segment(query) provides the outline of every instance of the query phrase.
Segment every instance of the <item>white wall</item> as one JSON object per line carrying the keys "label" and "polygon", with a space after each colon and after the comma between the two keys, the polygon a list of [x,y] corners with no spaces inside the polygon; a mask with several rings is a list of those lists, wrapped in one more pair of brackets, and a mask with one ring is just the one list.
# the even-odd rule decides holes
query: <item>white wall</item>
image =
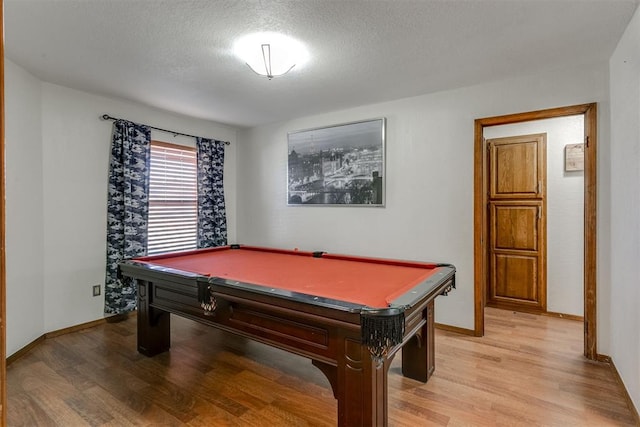
{"label": "white wall", "polygon": [[20,67],[5,59],[5,78],[6,202],[6,283],[7,308],[6,353],[10,355],[42,335],[44,326],[43,261],[43,207],[42,136],[41,113],[42,87],[41,82]]}
{"label": "white wall", "polygon": [[584,308],[584,282],[583,278],[584,264],[584,171],[565,172],[564,145],[582,143],[584,139],[584,115],[579,115],[490,127],[484,128],[484,138],[489,139],[509,136],[547,133],[547,240],[547,310],[551,312],[583,316]]}
{"label": "white wall", "polygon": [[[236,241],[236,129],[212,122],[180,116],[121,100],[115,100],[42,82],[11,62],[6,60],[7,177],[7,354],[12,354],[44,333],[98,319],[103,317],[104,293],[107,184],[112,122],[98,119],[104,113],[141,123],[232,142],[225,150],[225,187],[230,241]],[[185,143],[186,139],[154,131],[153,137],[170,142]],[[99,283],[104,291],[100,297],[92,297],[91,286]]]}
{"label": "white wall", "polygon": [[[592,102],[600,102],[599,130],[608,135],[608,67],[605,62],[536,75],[366,106],[283,122],[239,132],[239,163],[238,238],[241,243],[265,245],[387,257],[450,262],[458,268],[458,289],[437,301],[436,318],[438,322],[473,330],[473,167],[474,119],[498,115]],[[376,117],[387,117],[386,208],[312,207],[286,207],[287,132]],[[599,307],[598,328],[604,334],[608,333],[608,307]],[[608,213],[605,209],[599,216],[599,237],[608,240]],[[608,293],[608,276],[599,273],[599,297]],[[608,182],[608,163],[600,165],[601,185]],[[604,143],[600,151],[606,159],[608,147]],[[606,353],[607,347],[599,348]]]}
{"label": "white wall", "polygon": [[640,313],[638,306],[640,299],[640,11],[637,10],[610,60],[611,92],[611,238],[611,305],[609,310],[611,317],[610,339],[611,343],[610,354],[637,409],[640,408]]}

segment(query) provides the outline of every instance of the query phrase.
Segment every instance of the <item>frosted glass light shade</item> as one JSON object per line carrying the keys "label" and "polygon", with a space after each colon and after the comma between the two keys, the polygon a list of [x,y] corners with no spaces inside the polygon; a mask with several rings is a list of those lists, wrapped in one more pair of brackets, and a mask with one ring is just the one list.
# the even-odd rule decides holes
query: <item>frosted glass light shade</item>
{"label": "frosted glass light shade", "polygon": [[304,45],[296,40],[278,33],[254,33],[242,37],[235,42],[234,47],[234,53],[241,59],[256,73],[271,78],[285,74],[295,67],[296,70],[302,68],[308,59],[308,53]]}

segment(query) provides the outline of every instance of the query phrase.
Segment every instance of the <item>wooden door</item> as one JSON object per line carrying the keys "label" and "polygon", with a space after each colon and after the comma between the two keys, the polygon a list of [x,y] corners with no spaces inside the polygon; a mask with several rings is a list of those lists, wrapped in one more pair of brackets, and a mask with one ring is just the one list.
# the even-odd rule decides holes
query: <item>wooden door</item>
{"label": "wooden door", "polygon": [[527,312],[546,312],[546,134],[536,134],[487,140],[489,179],[488,191],[489,277],[487,289],[486,305],[494,307]]}

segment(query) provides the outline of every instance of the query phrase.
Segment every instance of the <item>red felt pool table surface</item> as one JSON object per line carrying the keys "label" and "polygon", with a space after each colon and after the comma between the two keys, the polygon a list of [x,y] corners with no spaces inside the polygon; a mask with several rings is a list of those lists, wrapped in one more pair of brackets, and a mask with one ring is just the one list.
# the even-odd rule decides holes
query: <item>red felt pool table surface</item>
{"label": "red felt pool table surface", "polygon": [[432,275],[436,269],[437,264],[324,254],[314,257],[312,252],[280,250],[248,246],[233,249],[228,247],[223,247],[137,258],[136,261],[211,277],[216,277],[268,287],[374,307],[386,307],[397,297],[409,291]]}

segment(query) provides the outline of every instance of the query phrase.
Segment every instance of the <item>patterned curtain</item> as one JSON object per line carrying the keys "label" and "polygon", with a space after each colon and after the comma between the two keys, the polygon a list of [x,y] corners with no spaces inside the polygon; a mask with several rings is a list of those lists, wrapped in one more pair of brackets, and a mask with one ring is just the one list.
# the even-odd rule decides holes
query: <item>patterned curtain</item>
{"label": "patterned curtain", "polygon": [[198,205],[198,219],[197,242],[198,248],[222,246],[227,244],[227,228],[223,181],[224,153],[224,143],[220,141],[202,138],[196,138],[197,154]]}
{"label": "patterned curtain", "polygon": [[123,120],[118,120],[114,122],[109,173],[107,214],[107,263],[105,285],[105,313],[117,314],[136,310],[137,299],[135,285],[132,280],[117,278],[118,263],[126,258],[145,255],[147,248],[147,234],[150,149],[151,133],[148,127]]}

